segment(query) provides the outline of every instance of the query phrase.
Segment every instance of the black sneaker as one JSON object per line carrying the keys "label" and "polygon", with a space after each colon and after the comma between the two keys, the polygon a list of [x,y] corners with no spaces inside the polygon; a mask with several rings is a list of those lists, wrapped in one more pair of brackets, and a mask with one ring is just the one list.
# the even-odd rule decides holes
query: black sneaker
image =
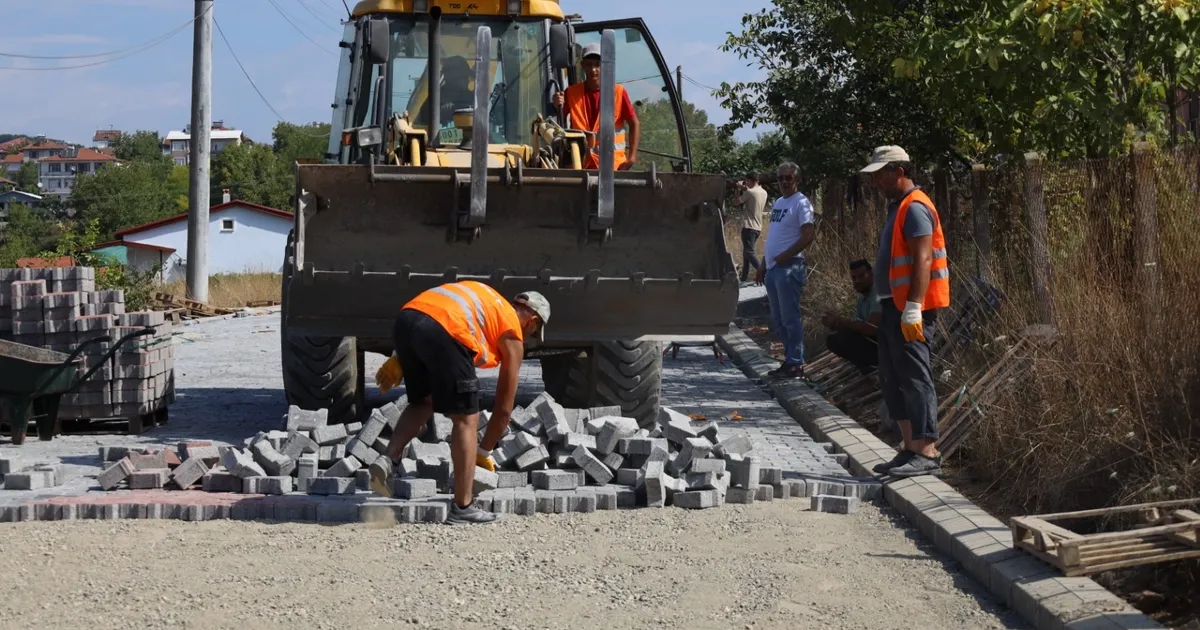
{"label": "black sneaker", "polygon": [[778,368],[771,370],[767,372],[767,376],[771,378],[775,378],[781,375],[789,369],[789,364],[783,362]]}
{"label": "black sneaker", "polygon": [[890,461],[876,465],[872,470],[877,474],[889,474],[892,469],[907,464],[916,454],[907,450],[903,450]]}
{"label": "black sneaker", "polygon": [[941,457],[930,458],[919,454],[914,454],[912,458],[906,463],[891,469],[888,474],[898,477],[913,477],[925,475],[941,475]]}
{"label": "black sneaker", "polygon": [[804,376],[804,366],[800,364],[783,364],[772,376],[772,378],[787,379],[802,379]]}

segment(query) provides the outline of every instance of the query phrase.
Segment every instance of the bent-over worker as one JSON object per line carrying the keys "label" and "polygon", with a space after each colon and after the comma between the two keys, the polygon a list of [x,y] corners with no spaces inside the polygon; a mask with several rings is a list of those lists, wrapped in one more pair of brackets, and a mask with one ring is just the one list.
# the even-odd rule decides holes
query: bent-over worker
{"label": "bent-over worker", "polygon": [[[409,403],[402,413],[388,448],[388,456],[397,463],[410,441],[418,436],[436,411],[452,419],[451,452],[454,474],[454,499],[446,522],[453,524],[486,523],[496,520],[496,515],[473,504],[474,469],[477,464],[494,471],[495,465],[490,456],[511,418],[526,340],[541,337],[550,316],[550,303],[538,292],[521,293],[511,302],[490,286],[473,280],[441,285],[424,291],[406,304],[396,320],[394,330],[395,352],[389,362],[396,363],[402,372]],[[500,365],[494,410],[482,442],[478,442],[480,395],[476,369],[488,369]],[[392,379],[384,387],[396,385]]]}
{"label": "bent-over worker", "polygon": [[[568,87],[566,91],[556,93],[553,97],[553,104],[559,108],[565,107],[569,120],[567,128],[589,132],[587,141],[590,149],[584,160],[583,169],[599,169],[600,95],[601,49],[599,42],[584,46],[582,64],[585,74],[585,81]],[[623,86],[617,83],[614,87],[615,95],[614,169],[619,170],[628,170],[636,164],[640,137],[640,122],[631,100]],[[623,126],[627,131],[620,131]]]}

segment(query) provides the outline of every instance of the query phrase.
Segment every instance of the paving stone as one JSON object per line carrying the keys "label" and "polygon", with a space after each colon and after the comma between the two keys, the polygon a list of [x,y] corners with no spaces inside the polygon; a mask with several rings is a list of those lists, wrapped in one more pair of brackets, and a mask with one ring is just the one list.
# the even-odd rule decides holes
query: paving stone
{"label": "paving stone", "polygon": [[532,472],[530,476],[533,485],[535,489],[544,490],[569,490],[577,488],[580,484],[578,475],[572,471],[560,470],[538,470]]}
{"label": "paving stone", "polygon": [[687,490],[715,490],[718,482],[718,477],[717,473],[709,472],[707,473],[689,473],[683,478],[686,484]]}
{"label": "paving stone", "polygon": [[577,447],[583,447],[589,450],[596,450],[596,437],[591,435],[576,433],[567,433],[563,441],[563,445],[569,450],[573,452]]}
{"label": "paving stone", "polygon": [[736,487],[749,488],[758,484],[760,475],[760,466],[759,459],[755,456],[748,456],[738,460],[734,460],[727,462],[730,476],[730,485]]}
{"label": "paving stone", "polygon": [[304,454],[316,454],[319,449],[319,444],[305,433],[293,431],[288,433],[288,437],[284,442],[280,451],[282,455],[294,461]]}
{"label": "paving stone", "polygon": [[[261,476],[290,476],[295,469],[295,461],[277,450],[268,439],[259,441],[249,446],[255,461],[266,474]],[[245,478],[250,475],[238,475]]]}
{"label": "paving stone", "polygon": [[531,488],[519,488],[514,490],[514,504],[513,513],[520,515],[531,515],[536,513],[536,496],[535,491]]}
{"label": "paving stone", "polygon": [[791,492],[792,488],[789,484],[779,483],[781,484],[769,486],[773,488],[773,494],[775,499],[788,499],[792,498]]}
{"label": "paving stone", "polygon": [[806,480],[789,479],[785,479],[784,484],[789,486],[789,490],[790,496],[794,498],[809,497],[810,495],[808,491]]}
{"label": "paving stone", "polygon": [[783,468],[760,466],[759,470],[758,483],[766,484],[771,486],[782,484],[783,478]]}
{"label": "paving stone", "polygon": [[499,475],[482,467],[476,466],[474,470],[474,477],[473,490],[476,494],[491,490],[495,490],[499,484]]}
{"label": "paving stone", "polygon": [[341,442],[347,437],[346,424],[334,424],[312,428],[312,440],[316,442],[319,446],[330,446]]}
{"label": "paving stone", "polygon": [[172,473],[171,480],[177,488],[184,490],[189,488],[201,480],[204,475],[208,472],[209,467],[201,457],[192,456],[188,458],[178,467]]}
{"label": "paving stone", "polygon": [[753,504],[757,493],[755,489],[740,488],[734,487],[730,487],[726,490],[725,499],[725,503],[732,504]]}
{"label": "paving stone", "polygon": [[222,462],[227,471],[243,479],[248,477],[261,476],[267,476],[266,471],[258,464],[254,461],[254,457],[249,453],[243,452],[236,448],[230,447],[224,447],[222,454]]}
{"label": "paving stone", "polygon": [[604,424],[596,438],[598,452],[605,455],[615,452],[618,443],[621,439],[633,436],[639,428],[636,420],[622,417],[603,417]]}
{"label": "paving stone", "polygon": [[111,490],[124,481],[134,472],[134,465],[127,457],[112,464],[101,472],[97,479],[102,489],[107,490]]}
{"label": "paving stone", "polygon": [[135,471],[129,478],[129,484],[131,489],[160,489],[164,487],[170,478],[171,471],[165,467],[160,469]]}
{"label": "paving stone", "polygon": [[815,495],[811,497],[811,510],[830,513],[843,514],[852,514],[857,512],[861,500],[857,497],[821,495]]}
{"label": "paving stone", "polygon": [[327,470],[321,476],[321,478],[347,478],[353,480],[354,473],[363,466],[358,459],[353,457],[345,457]]}
{"label": "paving stone", "polygon": [[520,454],[516,459],[515,463],[517,468],[522,471],[530,471],[539,467],[550,459],[549,453],[545,446],[539,445]]}
{"label": "paving stone", "polygon": [[751,485],[755,491],[755,500],[760,502],[767,501],[772,501],[775,497],[774,489],[772,486],[761,484]]}
{"label": "paving stone", "polygon": [[545,429],[535,409],[516,407],[511,416],[510,427],[515,427],[526,433],[536,437],[545,435]]}
{"label": "paving stone", "polygon": [[307,410],[303,410],[293,404],[289,409],[286,424],[287,430],[304,431],[311,431],[320,426],[328,426],[328,410],[324,409],[313,411]]}
{"label": "paving stone", "polygon": [[497,488],[514,488],[523,487],[529,484],[528,473],[516,471],[497,471]]}
{"label": "paving stone", "polygon": [[620,468],[615,471],[615,482],[620,485],[633,486],[637,485],[641,469],[625,468]]}
{"label": "paving stone", "polygon": [[243,485],[242,492],[246,494],[283,495],[293,492],[293,478],[284,476],[272,476],[270,477],[254,477],[243,480]]}
{"label": "paving stone", "polygon": [[[211,471],[204,475],[202,482],[202,487],[205,492],[220,493],[239,493],[243,492],[244,484],[244,479],[226,471]],[[266,477],[251,477],[248,479],[260,479]]]}
{"label": "paving stone", "polygon": [[726,461],[722,459],[710,458],[704,459],[696,459],[691,462],[688,472],[695,473],[714,473],[719,475],[726,473]]}
{"label": "paving stone", "polygon": [[598,500],[596,494],[592,492],[592,488],[579,488],[573,493],[566,495],[567,502],[566,511],[573,513],[590,513],[595,512],[598,508]]}
{"label": "paving stone", "polygon": [[28,471],[26,472],[16,472],[5,475],[4,480],[4,487],[8,490],[38,490],[50,487],[49,481],[53,479],[53,475],[47,475],[41,471]]}
{"label": "paving stone", "polygon": [[610,469],[584,446],[580,444],[572,454],[577,464],[586,474],[589,477],[599,485],[604,485],[612,481],[614,474]]}
{"label": "paving stone", "polygon": [[411,478],[392,479],[392,490],[395,497],[405,499],[422,499],[433,497],[437,492],[437,482],[431,479]]}
{"label": "paving stone", "polygon": [[702,490],[683,492],[675,494],[673,498],[673,505],[677,507],[688,509],[702,509],[716,507],[720,505],[720,500],[717,492],[714,488],[709,490]]}
{"label": "paving stone", "polygon": [[346,495],[355,493],[354,479],[350,477],[318,477],[309,480],[307,493],[311,495]]}
{"label": "paving stone", "polygon": [[646,496],[646,503],[648,507],[664,507],[666,497],[666,488],[664,483],[665,467],[661,462],[649,462],[641,472],[639,480],[639,484]]}
{"label": "paving stone", "polygon": [[728,438],[716,445],[715,451],[719,456],[734,455],[745,456],[753,451],[753,445],[748,436],[744,435],[736,435]]}

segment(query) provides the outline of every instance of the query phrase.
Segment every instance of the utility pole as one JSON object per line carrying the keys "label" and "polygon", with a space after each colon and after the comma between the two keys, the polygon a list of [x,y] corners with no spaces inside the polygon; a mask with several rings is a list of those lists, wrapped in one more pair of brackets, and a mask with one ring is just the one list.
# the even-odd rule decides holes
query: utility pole
{"label": "utility pole", "polygon": [[189,205],[186,271],[186,290],[188,298],[202,302],[208,301],[208,283],[207,238],[209,230],[211,121],[213,0],[195,0],[195,10],[191,116],[189,146]]}

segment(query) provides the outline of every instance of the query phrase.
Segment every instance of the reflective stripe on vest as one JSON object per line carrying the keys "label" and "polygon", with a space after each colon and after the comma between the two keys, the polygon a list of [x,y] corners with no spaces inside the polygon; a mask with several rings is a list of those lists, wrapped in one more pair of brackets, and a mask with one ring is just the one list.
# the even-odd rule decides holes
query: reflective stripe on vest
{"label": "reflective stripe on vest", "polygon": [[[598,113],[593,121],[590,129],[584,127],[587,111],[586,106],[587,102],[586,87],[582,82],[568,87],[565,97],[565,104],[571,119],[571,123],[574,128],[592,132],[587,137],[590,155],[595,158],[598,165],[599,149],[599,135],[600,117]],[[614,140],[614,167],[624,163],[627,146],[627,135],[619,126],[615,131]],[[619,108],[626,93],[624,87],[618,84],[614,86],[614,112],[615,120],[619,122]]]}
{"label": "reflective stripe on vest", "polygon": [[929,283],[922,306],[923,310],[948,307],[950,303],[950,294],[948,260],[943,230],[936,208],[929,196],[918,188],[903,199],[899,205],[893,226],[891,249],[891,263],[889,271],[889,285],[892,289],[892,297],[899,308],[907,299],[915,258],[908,249],[907,242],[903,235],[903,228],[911,202],[917,201],[928,207],[932,215],[934,226],[932,237],[932,257]]}
{"label": "reflective stripe on vest", "polygon": [[487,341],[484,335],[485,325],[483,306],[478,297],[472,291],[465,291],[470,296],[471,302],[470,304],[464,296],[442,285],[429,290],[433,292],[451,299],[462,309],[469,331],[475,339],[480,350],[475,360],[476,368],[485,365],[490,361]]}

